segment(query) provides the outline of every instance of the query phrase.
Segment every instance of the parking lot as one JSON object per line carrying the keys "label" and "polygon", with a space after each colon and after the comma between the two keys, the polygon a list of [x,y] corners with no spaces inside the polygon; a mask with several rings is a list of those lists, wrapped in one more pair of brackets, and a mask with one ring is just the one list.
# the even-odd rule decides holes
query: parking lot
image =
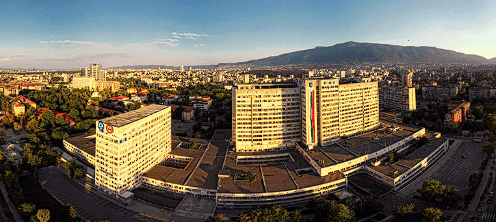
{"label": "parking lot", "polygon": [[476,143],[469,139],[465,139],[460,145],[454,153],[432,176],[432,178],[438,180],[443,184],[451,186],[456,188],[460,190],[460,194],[463,195],[467,193],[468,191],[469,178],[472,173],[477,173],[482,162],[486,157],[486,155],[483,151],[483,146],[487,139],[485,139],[480,143]]}

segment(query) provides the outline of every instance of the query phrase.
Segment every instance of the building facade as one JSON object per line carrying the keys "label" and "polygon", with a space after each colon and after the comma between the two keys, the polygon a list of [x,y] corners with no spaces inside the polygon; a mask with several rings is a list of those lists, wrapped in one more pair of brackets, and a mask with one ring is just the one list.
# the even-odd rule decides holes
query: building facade
{"label": "building facade", "polygon": [[255,151],[276,150],[285,149],[289,147],[295,147],[295,143],[301,141],[301,135],[300,90],[295,83],[286,83],[284,84],[242,84],[232,88],[233,101],[232,106],[233,139],[236,151]]}
{"label": "building facade", "polygon": [[101,80],[99,78],[101,74],[100,75],[101,68],[101,64],[99,63],[93,63],[89,65],[89,77],[91,77],[97,80]]}
{"label": "building facade", "polygon": [[447,87],[429,86],[426,86],[422,87],[422,98],[425,100],[430,100],[441,101],[441,102],[445,101],[449,101],[454,98],[457,97],[458,93],[458,88],[456,87]]}
{"label": "building facade", "polygon": [[379,126],[378,86],[378,82],[371,82],[369,78],[362,81],[349,82],[340,84],[339,79],[322,79],[310,78],[300,80],[301,93],[302,121],[302,140],[304,144],[311,148],[315,145],[327,145],[339,140],[341,136],[347,136],[357,134],[371,130]]}
{"label": "building facade", "polygon": [[97,122],[96,131],[95,172],[95,183],[98,187],[103,188],[109,192],[118,194],[136,187],[140,185],[141,181],[141,174],[147,171],[164,160],[171,149],[171,108],[166,106],[156,105],[154,104],[143,108],[129,112],[104,119]]}
{"label": "building facade", "polygon": [[399,87],[395,87],[388,86],[379,88],[379,106],[381,109],[401,111],[409,111],[416,110],[416,93],[415,88]]}

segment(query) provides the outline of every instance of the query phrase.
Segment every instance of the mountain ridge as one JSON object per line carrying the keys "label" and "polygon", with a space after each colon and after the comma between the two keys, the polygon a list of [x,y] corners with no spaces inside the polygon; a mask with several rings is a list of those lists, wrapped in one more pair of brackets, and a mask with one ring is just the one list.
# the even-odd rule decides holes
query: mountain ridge
{"label": "mountain ridge", "polygon": [[265,58],[235,63],[219,63],[219,65],[276,65],[299,64],[320,64],[346,62],[402,62],[406,63],[417,62],[461,63],[470,63],[474,64],[483,63],[496,63],[496,58],[489,60],[481,56],[461,53],[451,50],[442,49],[434,47],[422,46],[403,46],[386,44],[372,43],[363,43],[351,41],[328,46],[318,46],[314,48],[291,52]]}

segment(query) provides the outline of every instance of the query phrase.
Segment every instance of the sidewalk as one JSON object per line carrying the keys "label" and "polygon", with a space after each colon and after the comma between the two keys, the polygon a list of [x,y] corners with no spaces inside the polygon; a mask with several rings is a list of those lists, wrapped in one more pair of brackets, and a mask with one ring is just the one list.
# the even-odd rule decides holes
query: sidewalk
{"label": "sidewalk", "polygon": [[10,199],[8,196],[8,194],[5,188],[4,183],[0,181],[0,188],[6,202],[9,208],[9,209],[13,216],[16,222],[23,222],[23,220],[20,216],[16,208],[10,200]]}
{"label": "sidewalk", "polygon": [[491,160],[490,158],[489,160],[484,171],[483,177],[480,184],[479,185],[475,195],[470,203],[468,209],[467,207],[467,211],[476,211],[480,201],[480,199],[482,195],[485,190],[488,181],[490,176],[491,166],[492,166],[496,165]]}

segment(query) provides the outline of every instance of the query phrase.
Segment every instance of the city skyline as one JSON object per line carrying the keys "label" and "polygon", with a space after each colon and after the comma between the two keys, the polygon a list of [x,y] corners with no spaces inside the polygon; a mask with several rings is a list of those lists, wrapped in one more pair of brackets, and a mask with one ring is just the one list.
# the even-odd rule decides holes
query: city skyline
{"label": "city skyline", "polygon": [[489,1],[480,0],[471,2],[429,1],[411,3],[391,1],[350,3],[337,1],[312,3],[298,1],[287,3],[281,1],[261,2],[215,2],[207,4],[197,1],[167,2],[142,2],[138,3],[124,2],[70,2],[59,1],[41,2],[19,1],[2,3],[0,47],[0,68],[11,69],[77,69],[95,61],[101,61],[103,67],[159,64],[175,66],[184,65],[208,65],[229,62],[238,62],[278,55],[284,53],[322,46],[328,46],[348,41],[369,42],[408,46],[432,46],[464,53],[480,55],[488,59],[496,57],[496,45],[490,41],[496,38],[496,16],[493,12],[496,7]]}

